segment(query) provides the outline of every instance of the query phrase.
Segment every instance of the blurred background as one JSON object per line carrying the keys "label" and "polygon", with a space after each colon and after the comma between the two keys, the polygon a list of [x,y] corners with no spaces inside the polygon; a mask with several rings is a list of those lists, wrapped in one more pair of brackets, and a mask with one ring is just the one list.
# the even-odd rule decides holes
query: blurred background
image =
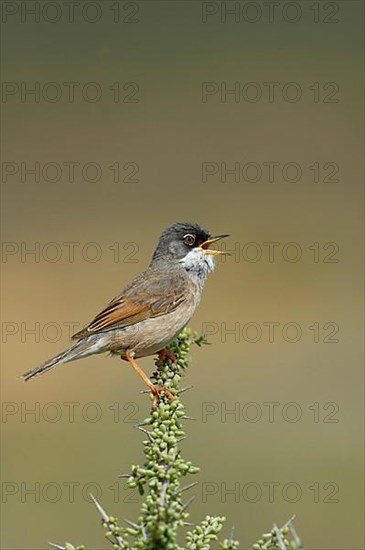
{"label": "blurred background", "polygon": [[[87,500],[92,491],[110,514],[136,519],[141,500],[117,476],[143,460],[141,440],[133,425],[146,416],[148,403],[140,380],[126,363],[101,356],[65,365],[25,386],[18,376],[68,346],[70,335],[88,322],[131,278],[147,266],[161,230],[174,221],[196,221],[215,233],[231,233],[225,247],[233,252],[212,274],[190,328],[206,334],[213,345],[195,349],[185,385],[194,385],[185,398],[188,413],[197,420],[186,425],[188,437],[182,448],[185,456],[201,467],[190,516],[194,523],[207,514],[225,514],[227,535],[232,527],[245,550],[275,523],[282,524],[296,513],[296,527],[308,550],[363,550],[363,327],[362,220],[363,84],[362,78],[363,2],[313,2],[212,2],[168,1],[106,2],[3,2],[2,9],[3,30],[2,141],[3,250],[2,327],[3,454],[2,459],[3,518],[2,549],[47,549],[47,541],[82,543],[88,548],[108,548],[95,509]],[[152,357],[139,361],[148,374],[154,370]]]}

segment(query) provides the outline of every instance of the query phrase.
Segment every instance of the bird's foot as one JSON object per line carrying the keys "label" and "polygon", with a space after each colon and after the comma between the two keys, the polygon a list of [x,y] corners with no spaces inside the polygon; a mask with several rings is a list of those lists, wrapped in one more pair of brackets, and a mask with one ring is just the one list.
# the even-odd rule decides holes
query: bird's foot
{"label": "bird's foot", "polygon": [[165,348],[162,348],[158,353],[158,359],[156,363],[156,367],[160,367],[164,365],[166,359],[170,359],[173,363],[177,363],[177,358],[175,354],[171,351]]}
{"label": "bird's foot", "polygon": [[155,409],[157,408],[160,401],[160,393],[164,393],[169,400],[172,401],[176,399],[176,398],[166,386],[159,386],[159,387],[152,385],[150,387],[153,397],[153,401],[152,408]]}

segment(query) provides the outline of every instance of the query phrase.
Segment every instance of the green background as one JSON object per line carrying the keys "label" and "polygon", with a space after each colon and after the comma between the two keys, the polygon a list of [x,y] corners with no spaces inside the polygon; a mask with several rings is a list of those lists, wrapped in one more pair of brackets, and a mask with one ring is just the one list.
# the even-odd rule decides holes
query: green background
{"label": "green background", "polygon": [[[3,549],[46,549],[47,541],[83,543],[89,548],[107,548],[95,509],[82,496],[91,481],[102,488],[101,503],[111,515],[133,519],[138,514],[139,498],[125,489],[116,476],[142,460],[141,440],[132,423],[145,417],[148,405],[140,380],[127,364],[100,356],[67,365],[25,386],[17,376],[68,346],[68,322],[80,328],[137,273],[146,267],[161,230],[173,221],[194,220],[215,233],[231,233],[227,247],[243,251],[218,264],[190,326],[197,331],[214,327],[210,346],[195,350],[185,384],[195,386],[185,397],[188,413],[197,419],[186,426],[189,433],[182,452],[201,468],[191,520],[198,521],[207,513],[227,516],[226,534],[233,524],[242,549],[248,547],[275,522],[281,524],[296,513],[296,526],[308,550],[363,550],[363,530],[362,209],[363,91],[362,72],[363,2],[299,2],[303,15],[291,24],[281,15],[289,3],[281,2],[270,24],[265,3],[258,3],[263,13],[256,23],[247,22],[254,12],[221,21],[222,6],[203,23],[201,2],[138,1],[134,23],[121,20],[135,8],[120,3],[121,21],[113,22],[112,2],[101,2],[102,18],[90,24],[75,11],[75,23],[68,23],[64,4],[60,21],[53,23],[28,17],[22,24],[19,12],[3,23],[3,82],[58,82],[64,93],[58,102],[3,95],[3,162],[33,163],[97,162],[102,168],[102,177],[96,182],[85,181],[79,168],[72,183],[65,174],[56,182],[17,175],[2,178],[3,240],[14,247],[43,248],[52,242],[63,252],[57,262],[18,253],[4,257],[2,386],[7,416],[3,417],[2,481],[18,492],[3,495]],[[263,174],[258,182],[221,180],[219,173],[202,183],[202,163],[271,163],[297,162],[304,172],[297,183],[286,181],[279,169],[273,183]],[[260,84],[264,95],[256,103],[213,94],[202,103],[202,82]],[[63,82],[98,82],[103,92],[99,102],[86,102],[77,91],[74,103],[68,102]],[[110,166],[117,162],[122,166],[131,161],[140,167],[135,182],[113,182]],[[137,103],[114,102],[110,85],[137,82]],[[280,92],[288,81],[300,85],[303,97],[297,102],[284,101]],[[282,337],[283,324],[297,322],[303,334],[297,343]],[[296,262],[286,261],[281,252],[290,241],[298,243],[303,256]],[[96,242],[102,257],[94,262],[82,258],[81,247]],[[45,337],[24,333],[38,323],[41,331],[53,322],[62,330],[56,339],[52,326]],[[327,162],[338,164],[337,181],[323,182]],[[327,82],[337,82],[336,102],[325,102]],[[282,497],[288,482],[300,487],[301,497]],[[274,101],[269,102],[264,82],[279,82]],[[325,262],[331,241],[338,245],[337,262]],[[63,243],[78,242],[74,262],[70,262]],[[254,332],[245,333],[248,323],[256,323],[263,331],[256,343]],[[280,323],[272,343],[268,337],[267,322]],[[39,407],[41,417],[20,414],[25,407]],[[77,402],[74,422],[70,422],[66,402]],[[279,242],[271,262],[265,242]],[[315,183],[310,165],[321,165],[320,181]],[[267,402],[276,402],[274,422],[269,421]],[[39,484],[40,500],[23,492]],[[321,97],[315,103],[311,86],[318,81]],[[84,404],[97,403],[101,419],[91,423],[96,409]],[[323,341],[337,324],[336,342]],[[74,502],[69,502],[69,483],[76,483]],[[257,262],[247,243],[263,252]],[[151,374],[152,358],[139,362]],[[268,482],[278,486],[270,503]],[[319,259],[314,261],[313,243],[319,243]],[[56,403],[60,421],[48,421],[57,411],[50,403]],[[48,483],[62,487],[60,499]],[[114,261],[115,242],[120,245],[120,257]],[[214,414],[203,418],[206,402]],[[298,409],[301,415],[297,422],[288,421]],[[235,409],[240,416],[224,415],[226,409]],[[223,334],[236,325],[239,335]],[[315,343],[313,323],[321,327]],[[114,418],[115,403],[119,403],[120,418]],[[208,486],[214,494],[203,497]],[[257,410],[263,416],[252,422]],[[324,22],[325,16],[338,22]]]}

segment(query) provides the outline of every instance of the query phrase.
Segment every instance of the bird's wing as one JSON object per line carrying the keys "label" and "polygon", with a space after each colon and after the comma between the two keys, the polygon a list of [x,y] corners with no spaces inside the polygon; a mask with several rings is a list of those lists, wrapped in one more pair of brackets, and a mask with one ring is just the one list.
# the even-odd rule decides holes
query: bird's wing
{"label": "bird's wing", "polygon": [[144,273],[138,276],[92,320],[90,324],[80,331],[73,335],[72,339],[80,339],[92,334],[103,332],[113,329],[121,329],[133,325],[147,319],[156,317],[174,311],[184,300],[184,290],[186,287],[186,278],[180,273],[173,272],[167,273],[155,272],[152,270],[148,270],[148,277]]}

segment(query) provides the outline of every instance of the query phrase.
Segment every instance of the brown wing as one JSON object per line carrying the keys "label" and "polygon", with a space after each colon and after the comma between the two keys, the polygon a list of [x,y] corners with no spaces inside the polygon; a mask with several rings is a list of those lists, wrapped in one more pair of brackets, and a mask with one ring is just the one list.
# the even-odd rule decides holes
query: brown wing
{"label": "brown wing", "polygon": [[184,300],[184,290],[186,287],[186,278],[180,273],[167,273],[150,269],[137,277],[93,319],[89,325],[77,333],[73,335],[72,339],[80,339],[92,334],[103,332],[113,329],[120,329],[140,322],[147,319],[155,317],[174,311]]}

